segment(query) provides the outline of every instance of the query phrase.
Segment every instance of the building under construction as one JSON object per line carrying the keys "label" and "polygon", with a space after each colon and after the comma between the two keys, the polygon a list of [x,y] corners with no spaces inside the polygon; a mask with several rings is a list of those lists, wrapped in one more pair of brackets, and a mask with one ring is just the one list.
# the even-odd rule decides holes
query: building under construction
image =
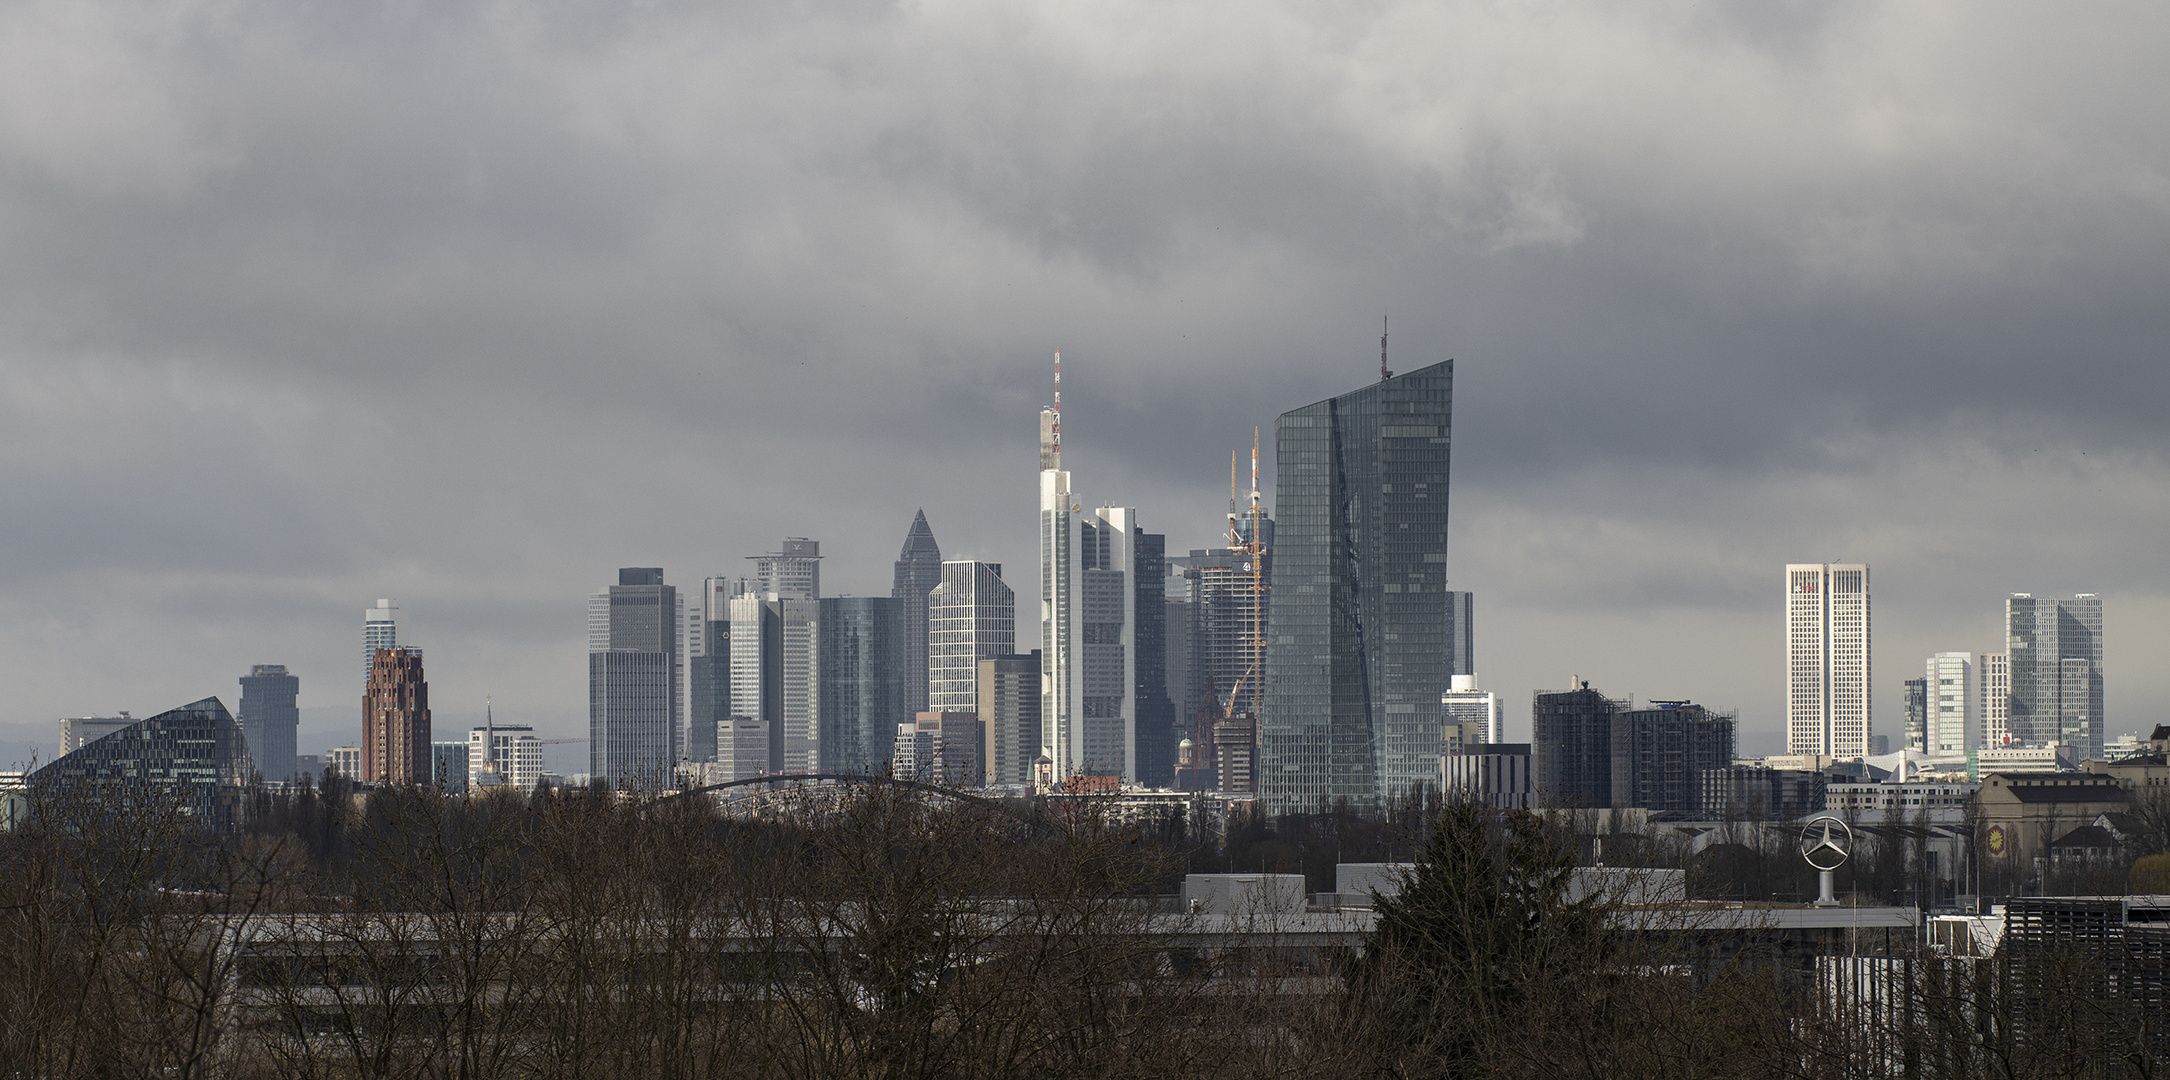
{"label": "building under construction", "polygon": [[[1187,682],[1179,704],[1193,721],[1192,739],[1201,767],[1219,767],[1218,753],[1206,750],[1234,740],[1231,734],[1239,729],[1248,734],[1241,741],[1246,747],[1254,744],[1264,662],[1274,523],[1263,507],[1257,487],[1257,446],[1252,451],[1248,502],[1238,496],[1240,453],[1231,457],[1231,487],[1226,547],[1192,550],[1188,558],[1169,560],[1179,566],[1184,580],[1189,642]],[[1248,749],[1239,771],[1247,782],[1251,769]]]}
{"label": "building under construction", "polygon": [[1273,581],[1273,519],[1258,502],[1257,447],[1252,447],[1251,500],[1247,507],[1229,493],[1227,547],[1192,549],[1189,558],[1168,560],[1183,568],[1183,591],[1190,613],[1190,682],[1180,703],[1193,710],[1205,701],[1209,686],[1222,715],[1258,715],[1258,692],[1266,654],[1266,595]]}

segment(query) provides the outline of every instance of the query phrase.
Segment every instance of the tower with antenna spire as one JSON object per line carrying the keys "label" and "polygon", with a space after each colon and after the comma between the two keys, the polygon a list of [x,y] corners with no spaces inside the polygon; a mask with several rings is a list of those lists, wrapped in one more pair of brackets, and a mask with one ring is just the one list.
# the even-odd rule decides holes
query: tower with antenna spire
{"label": "tower with antenna spire", "polygon": [[1061,458],[1061,357],[1055,353],[1055,400],[1040,413],[1039,497],[1040,639],[1042,660],[1041,749],[1050,757],[1052,782],[1061,786],[1083,776],[1119,778],[1124,783],[1161,782],[1160,772],[1173,772],[1173,711],[1165,687],[1164,537],[1143,532],[1133,508],[1101,507],[1087,513]]}

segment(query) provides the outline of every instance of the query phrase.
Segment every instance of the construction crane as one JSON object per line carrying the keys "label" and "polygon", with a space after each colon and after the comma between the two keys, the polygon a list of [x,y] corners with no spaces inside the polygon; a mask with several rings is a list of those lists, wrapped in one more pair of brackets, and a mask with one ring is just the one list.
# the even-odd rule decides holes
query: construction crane
{"label": "construction crane", "polygon": [[[1247,514],[1239,512],[1236,486],[1240,450],[1231,453],[1231,481],[1228,548],[1242,556],[1241,570],[1249,576],[1247,627],[1243,642],[1247,662],[1244,672],[1230,687],[1225,701],[1219,704],[1220,722],[1233,724],[1247,685],[1254,695],[1261,679],[1265,645],[1263,625],[1267,591],[1270,587],[1266,569],[1267,549],[1262,537],[1262,500],[1258,485],[1259,428],[1254,427],[1254,441],[1251,449],[1249,503]],[[1220,765],[1216,751],[1214,765]]]}

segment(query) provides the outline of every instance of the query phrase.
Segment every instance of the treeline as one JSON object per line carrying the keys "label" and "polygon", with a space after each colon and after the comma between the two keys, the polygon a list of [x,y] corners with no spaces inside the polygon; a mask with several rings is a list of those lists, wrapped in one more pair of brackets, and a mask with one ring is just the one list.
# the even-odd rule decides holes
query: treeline
{"label": "treeline", "polygon": [[[1121,825],[1092,812],[941,799],[890,786],[777,798],[757,815],[728,815],[702,797],[628,801],[580,790],[458,799],[414,789],[355,794],[339,784],[259,800],[243,833],[215,838],[144,792],[43,793],[28,824],[0,840],[0,1077],[844,1077],[1745,1077],[2130,1075],[2100,1039],[2084,1054],[2042,1035],[2040,1002],[2087,1002],[2092,969],[2035,977],[2024,1009],[1992,977],[1963,981],[1963,1004],[1912,1013],[1906,1029],[1942,1048],[1932,1061],[1866,1038],[1858,1016],[1830,1014],[1805,958],[1780,935],[1700,933],[1697,913],[1631,914],[1568,898],[1578,841],[1560,821],[1454,805],[1412,805],[1378,821],[1346,812],[1236,825],[1212,843],[1169,821]],[[1327,860],[1417,862],[1410,889],[1380,906],[1375,932],[1335,936],[1346,915],[1214,919],[1174,910],[1162,899],[1186,871],[1262,869],[1330,876]],[[2140,1042],[2126,1040],[2131,1067],[2162,1068]]]}

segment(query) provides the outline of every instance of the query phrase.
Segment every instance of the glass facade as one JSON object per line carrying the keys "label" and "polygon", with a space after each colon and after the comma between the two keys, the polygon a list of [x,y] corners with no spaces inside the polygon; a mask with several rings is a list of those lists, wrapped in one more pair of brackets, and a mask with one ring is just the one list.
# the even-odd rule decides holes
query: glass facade
{"label": "glass facade", "polygon": [[2084,593],[2069,599],[2038,598],[2018,593],[2007,600],[2009,690],[2005,721],[2009,737],[2026,747],[2040,747],[2052,742],[2074,749],[2086,758],[2100,758],[2103,738],[2102,607],[2099,596]]}
{"label": "glass facade", "polygon": [[[1015,592],[1002,580],[1000,564],[971,561],[953,561],[941,564],[938,582],[921,604],[926,640],[921,668],[926,673],[921,707],[911,711],[973,712],[977,707],[978,661],[989,657],[1016,653]],[[908,608],[905,614],[908,628],[912,617]]]}
{"label": "glass facade", "polygon": [[907,677],[905,706],[912,713],[928,709],[930,700],[930,642],[933,629],[930,623],[929,593],[943,581],[943,558],[924,513],[921,509],[916,514],[895,564],[891,596],[903,603],[904,663]]}
{"label": "glass facade", "polygon": [[218,698],[209,698],[148,718],[89,743],[33,773],[32,783],[46,786],[48,795],[65,800],[82,797],[117,805],[132,800],[176,799],[185,812],[219,832],[234,832],[243,822],[245,787],[255,769],[243,731]]}
{"label": "glass facade", "polygon": [[978,661],[977,709],[986,743],[982,756],[988,784],[1022,784],[1031,782],[1031,769],[1040,752],[1040,708],[1041,672],[1040,653],[991,656]]}
{"label": "glass facade", "polygon": [[1928,678],[1904,680],[1905,706],[1905,748],[1913,750],[1926,752],[1929,708]]}
{"label": "glass facade", "polygon": [[590,600],[590,777],[623,789],[668,786],[674,764],[682,752],[679,629],[685,622],[675,588],[665,583],[661,568],[621,568],[618,584]]}
{"label": "glass facade", "polygon": [[1274,558],[1260,743],[1259,793],[1276,811],[1311,810],[1341,799],[1369,806],[1437,781],[1442,738],[1439,701],[1446,687],[1449,608],[1446,572],[1452,360],[1283,414],[1276,422],[1277,508]]}
{"label": "glass facade", "polygon": [[1134,525],[1131,580],[1134,588],[1132,645],[1135,722],[1135,782],[1164,789],[1173,785],[1176,750],[1176,708],[1167,686],[1167,635],[1165,592],[1167,565],[1164,535],[1148,533]]}
{"label": "glass facade", "polygon": [[240,679],[241,695],[238,703],[239,719],[250,746],[254,763],[265,781],[288,782],[295,778],[296,745],[298,726],[298,679],[280,665],[254,665],[250,674]]}
{"label": "glass facade", "polygon": [[826,772],[878,772],[891,751],[897,726],[910,720],[914,712],[906,707],[910,670],[906,601],[893,597],[829,597],[820,601],[818,770]]}

